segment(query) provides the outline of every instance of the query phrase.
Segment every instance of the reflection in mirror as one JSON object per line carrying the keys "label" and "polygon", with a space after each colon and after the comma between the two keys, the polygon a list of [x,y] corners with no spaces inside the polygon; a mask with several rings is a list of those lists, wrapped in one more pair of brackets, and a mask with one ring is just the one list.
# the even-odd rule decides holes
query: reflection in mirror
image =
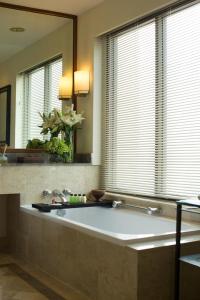
{"label": "reflection in mirror", "polygon": [[10,114],[11,96],[11,86],[9,85],[2,88],[0,88],[0,145],[4,145],[5,144],[10,145]]}
{"label": "reflection in mirror", "polygon": [[[68,18],[46,15],[30,12],[4,8],[0,8],[0,37],[1,41],[0,48],[0,86],[12,85],[10,140],[10,145],[14,148],[25,148],[28,139],[36,138],[40,138],[40,130],[41,120],[38,113],[48,112],[55,107],[62,108],[63,102],[58,99],[59,80],[62,75],[72,78],[73,70],[73,20]],[[2,104],[5,103],[2,98]],[[2,130],[2,139],[3,137],[3,128]]]}

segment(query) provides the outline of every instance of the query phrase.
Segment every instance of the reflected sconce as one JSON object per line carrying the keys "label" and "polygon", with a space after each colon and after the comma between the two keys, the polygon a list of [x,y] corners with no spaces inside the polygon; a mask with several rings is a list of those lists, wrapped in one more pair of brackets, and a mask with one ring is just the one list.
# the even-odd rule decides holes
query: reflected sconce
{"label": "reflected sconce", "polygon": [[74,93],[79,96],[83,96],[88,94],[89,92],[89,72],[87,71],[77,71],[75,72],[74,73]]}
{"label": "reflected sconce", "polygon": [[68,77],[64,76],[62,77],[61,78],[59,84],[59,92],[58,99],[61,100],[67,100],[72,99],[72,83],[71,81]]}

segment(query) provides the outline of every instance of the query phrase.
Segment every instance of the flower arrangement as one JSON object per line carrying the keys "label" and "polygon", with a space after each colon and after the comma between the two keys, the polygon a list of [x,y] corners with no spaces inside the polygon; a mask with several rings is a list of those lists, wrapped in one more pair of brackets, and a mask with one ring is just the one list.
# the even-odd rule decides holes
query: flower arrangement
{"label": "flower arrangement", "polygon": [[[57,154],[57,158],[56,161],[73,162],[73,139],[74,131],[77,125],[81,123],[84,118],[82,117],[82,113],[78,113],[73,109],[73,105],[67,106],[62,111],[54,108],[49,114],[40,113],[43,123],[38,127],[42,128],[41,133],[42,135],[46,135],[50,134],[50,140],[40,141],[42,140],[35,139],[28,141],[27,148],[32,148],[34,147],[42,149],[49,153],[55,158]],[[58,135],[61,134],[61,136]]]}
{"label": "flower arrangement", "polygon": [[61,111],[57,109],[54,108],[49,114],[44,114],[46,113],[40,114],[40,115],[43,121],[42,126],[38,126],[42,128],[41,134],[45,135],[49,133],[50,133],[52,138],[59,135],[59,133],[66,133],[66,130],[74,130],[74,129],[76,125],[81,123],[84,118],[83,118],[81,113],[78,114],[73,108],[73,104],[72,106],[67,106]]}
{"label": "flower arrangement", "polygon": [[68,160],[69,162],[73,161],[73,136],[75,128],[76,128],[77,124],[81,124],[81,123],[84,118],[82,117],[82,113],[78,113],[73,109],[73,105],[69,106],[67,106],[61,111],[55,108],[48,114],[44,114],[46,113],[40,114],[40,115],[43,121],[42,126],[38,126],[42,128],[41,134],[47,135],[46,134],[50,133],[52,140],[55,136],[56,138],[61,133],[68,148],[68,157],[67,159],[65,154],[65,161]]}

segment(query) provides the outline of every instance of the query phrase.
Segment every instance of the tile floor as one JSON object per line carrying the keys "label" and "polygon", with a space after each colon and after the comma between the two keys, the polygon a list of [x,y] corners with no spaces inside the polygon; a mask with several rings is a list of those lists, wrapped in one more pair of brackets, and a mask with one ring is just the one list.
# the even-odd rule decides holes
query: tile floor
{"label": "tile floor", "polygon": [[57,282],[46,274],[35,270],[22,262],[16,261],[15,259],[8,255],[0,253],[0,300],[89,300],[84,296],[75,291],[71,288],[66,286],[62,286],[62,283]]}

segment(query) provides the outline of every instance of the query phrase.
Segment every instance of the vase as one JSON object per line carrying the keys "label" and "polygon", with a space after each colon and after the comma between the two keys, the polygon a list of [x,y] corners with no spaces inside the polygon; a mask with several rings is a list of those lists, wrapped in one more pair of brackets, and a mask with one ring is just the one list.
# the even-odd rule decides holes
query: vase
{"label": "vase", "polygon": [[50,139],[55,138],[53,137],[58,137],[59,133],[60,132],[56,132],[52,133],[51,131],[50,135]]}
{"label": "vase", "polygon": [[49,159],[50,162],[57,163],[62,163],[63,161],[63,157],[55,153],[54,154],[50,154]]}
{"label": "vase", "polygon": [[69,152],[65,154],[66,159],[65,157],[66,162],[73,162],[74,156],[74,132],[72,128],[68,126],[68,127],[65,128],[64,134],[64,138],[65,142],[69,149]]}

